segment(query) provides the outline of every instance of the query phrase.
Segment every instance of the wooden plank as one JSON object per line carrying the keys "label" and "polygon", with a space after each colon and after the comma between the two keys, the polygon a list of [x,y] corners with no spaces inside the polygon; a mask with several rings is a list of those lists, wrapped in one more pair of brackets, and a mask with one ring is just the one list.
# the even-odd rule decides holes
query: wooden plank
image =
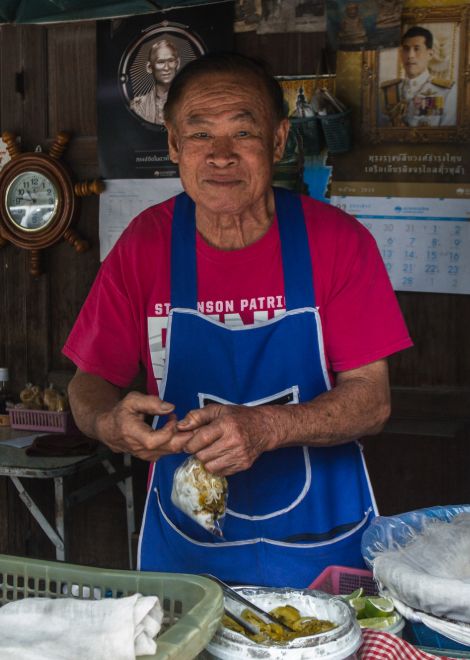
{"label": "wooden plank", "polygon": [[468,451],[469,433],[452,439],[446,438],[433,438],[410,435],[401,435],[385,434],[363,440],[366,461],[379,510],[382,515],[391,515],[430,506],[468,503],[470,499],[470,490],[468,478],[470,467],[470,456]]}
{"label": "wooden plank", "polygon": [[95,21],[88,21],[48,26],[47,31],[48,53],[48,63],[47,72],[49,96],[49,111],[48,134],[52,139],[59,130],[68,130],[79,136],[96,136],[96,33]]}

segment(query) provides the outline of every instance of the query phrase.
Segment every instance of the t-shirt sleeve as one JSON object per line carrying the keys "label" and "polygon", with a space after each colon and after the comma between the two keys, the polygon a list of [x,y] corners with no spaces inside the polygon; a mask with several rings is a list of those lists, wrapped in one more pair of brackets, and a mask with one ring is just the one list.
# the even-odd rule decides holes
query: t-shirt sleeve
{"label": "t-shirt sleeve", "polygon": [[135,317],[129,292],[123,281],[123,257],[118,243],[102,265],[62,351],[76,366],[85,371],[101,377],[120,387],[127,387],[138,373],[140,360],[139,345],[138,321]]}
{"label": "t-shirt sleeve", "polygon": [[328,292],[324,300],[324,309],[320,309],[324,331],[325,350],[332,370],[338,372],[354,369],[385,357],[413,345],[389,277],[374,238],[358,221],[338,211],[343,216],[335,226],[334,237],[328,245],[326,257],[329,263],[326,270],[329,281]]}

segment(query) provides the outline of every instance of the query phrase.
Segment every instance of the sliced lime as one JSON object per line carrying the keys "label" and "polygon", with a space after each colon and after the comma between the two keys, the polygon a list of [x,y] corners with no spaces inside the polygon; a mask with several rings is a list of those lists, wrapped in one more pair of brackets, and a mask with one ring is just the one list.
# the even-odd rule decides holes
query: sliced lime
{"label": "sliced lime", "polygon": [[383,616],[367,618],[364,618],[358,621],[361,628],[369,628],[379,630],[385,630],[391,627],[397,623],[399,619],[398,613],[395,613],[389,616]]}
{"label": "sliced lime", "polygon": [[357,597],[349,600],[350,605],[353,607],[356,613],[356,617],[359,619],[366,617],[365,607],[367,599],[366,597]]}
{"label": "sliced lime", "polygon": [[394,607],[393,603],[389,598],[379,597],[369,597],[365,599],[364,609],[365,617],[366,618],[383,617],[387,617],[394,612]]}

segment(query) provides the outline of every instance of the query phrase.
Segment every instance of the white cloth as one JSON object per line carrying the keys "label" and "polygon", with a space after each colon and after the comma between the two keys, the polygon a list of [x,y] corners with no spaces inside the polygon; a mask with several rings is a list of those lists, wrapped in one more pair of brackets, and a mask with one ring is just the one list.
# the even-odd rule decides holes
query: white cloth
{"label": "white cloth", "polygon": [[404,617],[410,621],[424,624],[429,628],[449,638],[458,643],[470,646],[470,624],[450,621],[445,619],[441,619],[413,609],[403,603],[397,599],[392,597],[387,590],[381,590],[381,594],[392,599],[396,610]]}
{"label": "white cloth", "polygon": [[439,617],[470,623],[470,513],[461,513],[448,522],[430,519],[426,525],[406,544],[402,546],[396,544],[395,549],[382,552],[374,558],[373,565],[374,577],[381,587],[385,587],[392,597],[417,610]]}
{"label": "white cloth", "polygon": [[157,643],[154,639],[161,627],[163,612],[157,596],[134,595],[122,598],[105,598],[101,600],[81,600],[73,598],[61,598],[57,599],[33,597],[8,603],[0,608],[0,660],[134,660],[137,655],[155,655]]}

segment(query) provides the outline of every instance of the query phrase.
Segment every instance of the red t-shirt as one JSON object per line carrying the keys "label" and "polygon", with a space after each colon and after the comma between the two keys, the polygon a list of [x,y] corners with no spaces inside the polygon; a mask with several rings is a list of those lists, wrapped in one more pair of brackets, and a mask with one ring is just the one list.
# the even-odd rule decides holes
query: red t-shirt
{"label": "red t-shirt", "polygon": [[[147,371],[147,385],[149,393],[158,393],[157,385],[163,374],[167,321],[170,304],[170,251],[172,218],[174,203],[172,199],[144,211],[132,221],[104,262],[63,349],[64,353],[81,369],[102,377],[120,387],[129,386],[142,363]],[[313,268],[315,295],[322,323],[326,362],[330,373],[351,370],[387,356],[412,345],[387,273],[373,237],[357,220],[338,209],[307,197],[302,198]],[[229,251],[219,250],[209,245],[197,234],[196,238],[199,311],[227,324],[250,324],[269,319],[285,311],[283,272],[277,218],[261,239],[245,248]]]}

